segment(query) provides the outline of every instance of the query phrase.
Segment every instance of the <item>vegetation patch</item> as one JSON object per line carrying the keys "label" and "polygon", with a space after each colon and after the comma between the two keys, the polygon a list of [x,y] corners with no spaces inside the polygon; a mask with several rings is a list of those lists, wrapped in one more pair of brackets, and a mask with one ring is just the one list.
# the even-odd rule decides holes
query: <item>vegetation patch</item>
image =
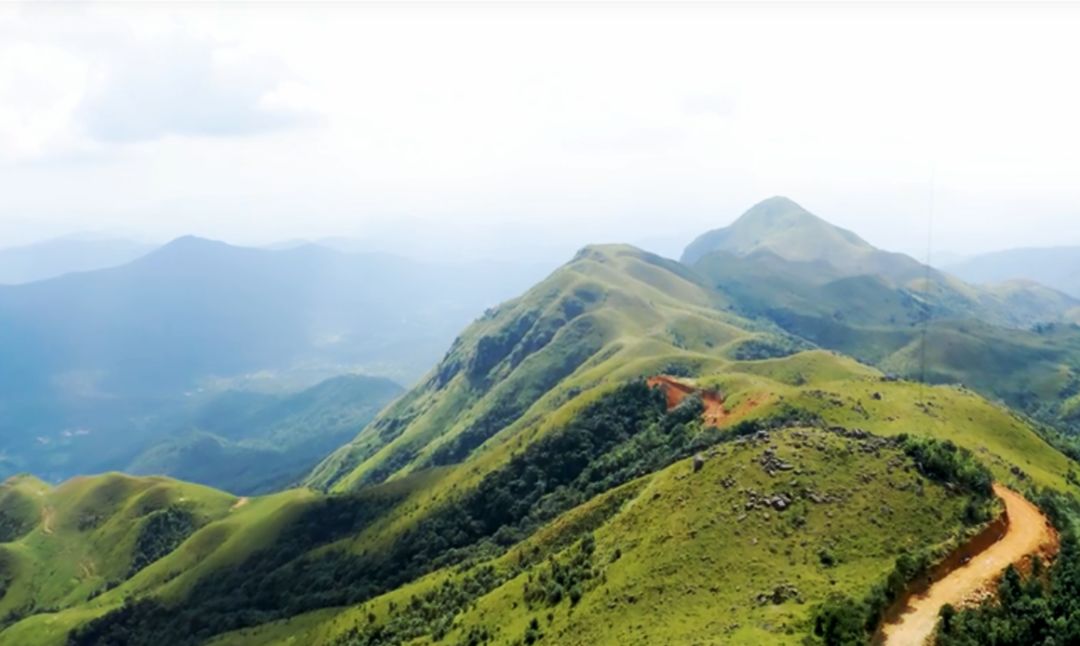
{"label": "vegetation patch", "polygon": [[150,564],[171,552],[196,530],[198,522],[190,510],[178,505],[171,505],[163,509],[152,512],[147,516],[136,539],[128,578]]}

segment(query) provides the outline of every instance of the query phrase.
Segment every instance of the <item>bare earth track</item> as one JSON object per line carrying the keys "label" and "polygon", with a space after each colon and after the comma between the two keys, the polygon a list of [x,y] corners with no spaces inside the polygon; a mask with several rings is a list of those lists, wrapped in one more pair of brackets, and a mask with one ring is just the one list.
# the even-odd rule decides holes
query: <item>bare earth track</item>
{"label": "bare earth track", "polygon": [[675,408],[683,399],[696,393],[700,396],[705,409],[702,416],[705,423],[711,426],[719,426],[730,414],[725,410],[722,396],[717,392],[699,389],[676,378],[664,375],[659,375],[648,378],[647,383],[650,387],[661,387],[666,397],[668,409]]}
{"label": "bare earth track", "polygon": [[993,491],[1005,504],[1006,522],[1003,535],[997,540],[985,546],[968,561],[959,565],[934,582],[927,589],[909,597],[904,607],[883,625],[875,642],[891,646],[913,646],[925,644],[935,629],[940,608],[947,603],[959,607],[979,593],[995,586],[1004,569],[1010,564],[1021,564],[1026,556],[1038,553],[1045,557],[1055,555],[1058,544],[1058,536],[1048,520],[1037,507],[1019,494],[995,482]]}

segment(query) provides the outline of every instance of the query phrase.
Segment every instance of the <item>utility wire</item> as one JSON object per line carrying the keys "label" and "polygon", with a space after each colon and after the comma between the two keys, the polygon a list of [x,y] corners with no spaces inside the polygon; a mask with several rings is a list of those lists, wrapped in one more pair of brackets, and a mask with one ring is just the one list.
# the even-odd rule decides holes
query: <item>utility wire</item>
{"label": "utility wire", "polygon": [[933,269],[931,265],[932,259],[935,201],[936,177],[936,163],[932,166],[928,204],[927,245],[925,266],[924,297],[924,313],[920,349],[920,367],[921,381],[925,388],[927,381],[927,353],[928,335],[932,317],[932,300],[929,296]]}

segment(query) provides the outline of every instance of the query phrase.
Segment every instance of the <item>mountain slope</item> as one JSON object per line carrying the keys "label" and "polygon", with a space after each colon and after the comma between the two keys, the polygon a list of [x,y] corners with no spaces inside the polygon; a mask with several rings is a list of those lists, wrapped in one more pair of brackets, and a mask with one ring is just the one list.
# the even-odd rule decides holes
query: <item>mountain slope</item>
{"label": "mountain slope", "polygon": [[127,240],[71,236],[49,240],[29,245],[0,249],[0,284],[8,285],[26,283],[54,278],[68,273],[90,271],[125,264],[152,251],[155,246]]}
{"label": "mountain slope", "polygon": [[728,227],[707,232],[696,239],[685,249],[681,261],[691,266],[710,253],[722,251],[738,256],[748,256],[758,252],[770,252],[789,262],[819,264],[820,270],[832,277],[871,274],[881,275],[899,282],[905,282],[924,276],[925,270],[918,262],[902,254],[880,251],[852,232],[832,225],[807,211],[790,199],[778,196],[759,202]]}
{"label": "mountain slope", "polygon": [[1080,247],[1056,247],[1052,248],[1019,248],[984,254],[948,265],[946,270],[969,282],[981,284],[993,284],[1016,280],[1034,281],[1080,299]]}
{"label": "mountain slope", "polygon": [[[819,257],[813,260],[789,260],[805,253],[784,249],[783,243],[806,244],[806,238],[789,240],[787,228],[828,230],[830,225],[799,210],[791,202],[773,200],[751,210],[735,226],[774,224],[779,230],[764,228],[757,233],[767,244],[744,255],[719,249],[700,257],[692,267],[745,316],[768,319],[787,332],[820,347],[836,350],[900,375],[940,383],[966,383],[988,396],[1001,398],[1025,412],[1068,432],[1077,428],[1080,375],[1080,329],[1075,324],[1076,300],[1035,283],[1007,283],[989,287],[974,287],[935,270],[921,268],[922,277],[904,284],[885,274],[843,275],[834,258]],[[777,204],[795,212],[796,219],[768,217]],[[857,259],[871,254],[860,240],[847,245]],[[833,244],[831,253],[845,253],[845,249]],[[846,241],[841,231],[832,237]]]}
{"label": "mountain slope", "polygon": [[[429,368],[461,328],[486,308],[532,283],[531,271],[479,263],[454,266],[424,264],[386,256],[347,254],[310,246],[281,251],[242,248],[195,238],[182,238],[127,265],[0,289],[0,446],[6,459],[0,476],[29,470],[48,480],[121,467],[161,431],[171,431],[191,400],[229,389],[293,391],[342,373],[357,372],[412,381]],[[137,447],[117,439],[137,438]]]}
{"label": "mountain slope", "polygon": [[240,494],[264,493],[292,485],[306,475],[318,461],[350,439],[387,404],[404,391],[398,384],[383,378],[346,375],[328,380],[296,394],[281,395],[239,391],[227,392],[198,407],[184,424],[186,429],[168,433],[166,438],[141,452],[123,471],[134,474],[158,474],[208,485]]}
{"label": "mountain slope", "polygon": [[16,506],[11,498],[19,496],[29,499],[21,503],[33,506],[22,519],[19,531],[9,534],[0,546],[0,573],[5,583],[0,605],[0,625],[7,626],[27,615],[87,600],[127,579],[153,561],[169,553],[198,528],[227,514],[235,499],[215,490],[161,478],[134,478],[119,474],[71,480],[54,489],[29,477],[13,477],[0,486],[1,509],[6,518]]}
{"label": "mountain slope", "polygon": [[[708,232],[690,244],[683,255],[683,262],[706,275],[720,290],[730,283],[774,310],[793,298],[850,316],[847,306],[860,306],[860,283],[875,282],[873,298],[884,298],[894,303],[876,316],[874,323],[902,323],[932,315],[936,318],[972,318],[1010,327],[1026,327],[1036,323],[1067,320],[1080,311],[1080,301],[1039,285],[1019,283],[993,288],[982,288],[967,284],[904,255],[879,250],[852,233],[831,225],[786,198],[776,197],[755,205],[729,227]],[[752,293],[762,283],[767,293],[757,298]],[[873,306],[862,312],[874,314]]]}
{"label": "mountain slope", "polygon": [[[589,643],[610,638],[662,641],[673,637],[701,642],[727,634],[767,641],[800,641],[830,588],[858,596],[889,576],[901,548],[937,554],[982,525],[995,508],[971,479],[1075,492],[1074,464],[1013,413],[965,390],[900,382],[847,358],[823,351],[796,352],[799,343],[767,322],[752,322],[727,310],[735,304],[682,265],[625,246],[589,247],[526,294],[496,309],[465,330],[436,369],[313,473],[310,482],[334,494],[298,490],[252,499],[194,531],[172,551],[94,599],[64,596],[55,609],[23,618],[0,633],[0,641],[24,644],[96,644],[123,639],[132,644],[275,643],[290,639],[326,643],[430,641],[512,643],[545,633],[547,643]],[[701,402],[693,395],[674,407],[642,377],[671,372],[722,401],[717,427],[704,423]],[[34,507],[16,495],[12,519],[33,517]],[[723,573],[748,583],[726,584]],[[623,625],[635,613],[648,619]]]}
{"label": "mountain slope", "polygon": [[[691,459],[680,461],[567,512],[546,529],[502,556],[457,572],[446,570],[337,615],[317,614],[225,636],[215,644],[272,644],[290,638],[309,643],[363,643],[379,633],[386,642],[421,637],[420,643],[432,643],[445,631],[445,643],[468,643],[470,637],[487,636],[480,643],[515,644],[532,634],[554,644],[739,643],[800,644],[815,601],[837,591],[856,595],[873,584],[903,550],[946,546],[963,532],[964,498],[918,476],[900,449],[889,445],[864,460],[861,449],[876,440],[854,440],[816,429],[776,430],[769,439],[721,445],[708,453],[703,468],[695,472]],[[781,482],[760,466],[766,453],[797,465],[800,475]],[[439,602],[447,589],[468,599],[452,622],[440,623]],[[905,466],[912,471],[894,478],[897,484],[924,483],[922,499],[892,489],[888,478],[864,479],[867,473],[901,473]],[[760,501],[781,495],[793,503],[782,510]],[[874,532],[864,531],[866,517],[876,518]]]}
{"label": "mountain slope", "polygon": [[349,489],[423,467],[457,463],[505,428],[515,434],[575,395],[619,378],[647,374],[671,362],[705,363],[731,349],[737,341],[749,339],[756,326],[716,309],[725,304],[701,285],[696,277],[675,263],[627,246],[585,248],[575,259],[520,297],[501,306],[472,325],[454,342],[446,356],[422,384],[389,408],[351,443],[334,454],[310,476],[308,484],[321,488]]}

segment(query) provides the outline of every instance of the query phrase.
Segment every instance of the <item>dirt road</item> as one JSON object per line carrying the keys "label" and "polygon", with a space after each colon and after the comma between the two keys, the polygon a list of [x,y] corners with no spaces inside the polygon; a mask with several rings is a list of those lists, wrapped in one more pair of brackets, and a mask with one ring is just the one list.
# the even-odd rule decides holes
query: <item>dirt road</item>
{"label": "dirt road", "polygon": [[988,545],[970,559],[930,585],[928,589],[909,598],[901,613],[883,626],[876,641],[891,646],[914,646],[925,644],[935,628],[940,608],[946,603],[958,606],[974,594],[995,584],[1004,569],[1010,564],[1019,564],[1028,555],[1036,553],[1047,555],[1057,551],[1057,535],[1047,519],[1038,508],[1019,494],[999,484],[994,484],[994,492],[1004,502],[1008,521],[1004,534],[1000,539]]}

